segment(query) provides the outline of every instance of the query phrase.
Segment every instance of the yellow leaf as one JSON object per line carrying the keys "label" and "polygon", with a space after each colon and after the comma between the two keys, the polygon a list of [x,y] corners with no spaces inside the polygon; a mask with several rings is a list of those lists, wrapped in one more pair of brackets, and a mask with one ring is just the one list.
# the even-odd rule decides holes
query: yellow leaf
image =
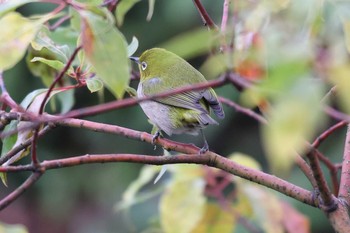
{"label": "yellow leaf", "polygon": [[242,188],[250,201],[251,206],[253,210],[255,216],[254,218],[258,221],[259,225],[263,228],[264,232],[273,233],[284,233],[284,228],[282,223],[283,217],[283,210],[280,202],[277,197],[276,197],[270,192],[260,186],[254,184],[250,184],[246,182]]}
{"label": "yellow leaf", "polygon": [[261,167],[259,163],[251,157],[245,154],[237,152],[230,154],[228,158],[239,164],[244,166],[258,170],[261,170]]}
{"label": "yellow leaf", "polygon": [[160,205],[161,221],[161,226],[165,233],[189,233],[197,226],[203,215],[205,210],[205,206],[206,200],[203,193],[205,185],[204,181],[199,179],[191,181],[178,181],[172,182],[164,194],[161,199]]}
{"label": "yellow leaf", "polygon": [[19,13],[14,12],[10,12],[0,19],[0,26],[1,30],[0,37],[0,54],[3,54],[0,57],[0,70],[4,70],[12,68],[16,64],[20,61],[24,55],[29,44],[34,38],[36,34],[39,29],[40,24],[36,21],[30,20],[21,16]]}
{"label": "yellow leaf", "polygon": [[337,93],[337,97],[340,103],[342,110],[348,114],[350,114],[350,65],[346,64],[342,64],[334,67],[330,70],[330,80],[332,83],[336,85]]}
{"label": "yellow leaf", "polygon": [[236,223],[236,219],[234,215],[229,210],[222,207],[217,204],[213,203],[207,203],[205,211],[203,217],[196,227],[191,233],[204,233],[202,232],[209,233],[232,233]]}
{"label": "yellow leaf", "polygon": [[350,21],[348,20],[347,20],[343,22],[343,28],[345,36],[345,39],[346,47],[349,53],[350,53]]}

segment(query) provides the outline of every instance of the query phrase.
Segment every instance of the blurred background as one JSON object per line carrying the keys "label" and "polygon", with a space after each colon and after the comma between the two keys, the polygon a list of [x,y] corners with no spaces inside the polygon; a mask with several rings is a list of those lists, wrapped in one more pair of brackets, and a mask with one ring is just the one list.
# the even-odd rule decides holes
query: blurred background
{"label": "blurred background", "polygon": [[[127,212],[116,212],[113,207],[121,200],[123,193],[131,182],[136,179],[142,166],[138,164],[121,163],[117,164],[95,164],[48,171],[38,182],[16,201],[0,213],[0,221],[12,224],[24,224],[30,232],[41,233],[58,233],[67,232],[78,233],[113,232],[141,232],[149,226],[159,213],[158,206],[159,197],[152,198],[146,202],[133,207]],[[146,49],[158,46],[176,36],[204,26],[200,17],[192,1],[156,1],[153,18],[147,23],[148,1],[140,1],[127,13],[124,23],[120,28],[129,43],[134,35],[140,42],[136,56]],[[86,154],[105,153],[129,153],[159,155],[163,153],[161,149],[153,150],[153,146],[119,136],[97,133],[79,129],[61,127],[53,130],[39,141],[38,152],[40,160],[46,160]],[[205,131],[211,150],[225,156],[235,152],[241,152],[255,158],[262,166],[265,172],[269,169],[262,149],[259,124],[253,119],[224,106],[226,117],[218,126],[208,127]],[[39,79],[30,73],[24,60],[14,68],[4,73],[6,85],[12,97],[19,103],[30,91],[44,86]],[[87,118],[89,120],[122,126],[141,131],[151,132],[151,127],[139,105]],[[312,232],[324,233],[332,231],[323,213],[316,209],[295,201],[285,196],[278,195],[310,218]],[[334,161],[340,161],[345,130],[339,130],[324,143],[321,149]],[[98,94],[92,94],[85,88],[75,90],[75,108],[99,104]],[[24,172],[8,175],[8,187],[0,186],[0,197],[4,196],[23,182],[29,174]],[[212,18],[218,25],[221,21],[223,1],[202,0],[203,4]],[[22,15],[31,15],[53,9],[53,5],[29,4],[17,9]],[[291,182],[306,188],[311,187],[299,169],[295,168],[286,178]],[[239,92],[231,86],[216,89],[218,94],[239,102]],[[201,146],[201,137],[181,135],[172,137],[173,140],[188,142]],[[188,60],[194,67],[199,68],[205,60],[205,55]],[[286,27],[283,33],[288,36],[296,28]],[[105,102],[115,100],[112,95],[106,91]],[[328,121],[320,128],[320,132],[334,122]],[[292,1],[296,7],[302,8],[301,1]],[[284,17],[288,12],[281,11],[279,17]],[[341,33],[341,29],[335,26],[335,33]],[[131,85],[136,87],[138,82],[133,80]],[[291,20],[297,16],[291,15]],[[311,5],[313,1],[306,1]],[[302,26],[297,30],[303,30]]]}

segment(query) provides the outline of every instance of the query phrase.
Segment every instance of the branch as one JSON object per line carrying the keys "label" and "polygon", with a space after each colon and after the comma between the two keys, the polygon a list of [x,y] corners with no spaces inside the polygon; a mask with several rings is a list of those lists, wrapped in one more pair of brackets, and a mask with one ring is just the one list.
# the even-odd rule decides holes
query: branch
{"label": "branch", "polygon": [[[38,115],[42,115],[43,111],[44,113],[44,108],[49,98],[51,93],[53,90],[55,86],[64,76],[73,62],[74,59],[82,47],[83,46],[78,46],[74,51],[67,62],[64,67],[56,77],[54,81],[51,84],[42,102],[41,103],[38,113]],[[32,144],[31,151],[31,157],[32,161],[35,165],[39,163],[38,161],[36,149],[37,141],[39,133],[39,127],[36,127],[34,131]],[[62,10],[65,5],[60,5],[63,6]]]}
{"label": "branch", "polygon": [[[0,157],[0,165],[4,164],[4,163],[17,154],[17,153],[26,148],[33,142],[33,137],[31,137],[17,146],[12,148],[12,149],[5,154]],[[46,126],[39,132],[38,137],[40,137],[45,134],[50,130],[53,128],[51,127],[53,126],[50,125]]]}
{"label": "branch", "polygon": [[37,169],[36,171],[32,173],[32,174],[23,184],[18,187],[11,193],[1,200],[0,201],[0,210],[2,210],[12,203],[13,202],[30,187],[39,179],[44,172],[44,170],[38,171]]}
{"label": "branch", "polygon": [[200,0],[193,0],[194,3],[200,15],[205,26],[207,26],[211,29],[216,29],[217,27],[205,9]]}
{"label": "branch", "polygon": [[339,198],[343,198],[345,200],[348,205],[350,205],[350,124],[348,124],[348,127],[346,135],[344,150],[343,157],[342,169],[340,181]]}
{"label": "branch", "polygon": [[225,104],[233,108],[238,112],[244,113],[245,114],[253,118],[259,122],[265,124],[267,124],[268,123],[266,119],[262,116],[256,113],[252,110],[248,108],[245,108],[230,100],[226,98],[222,97],[218,97],[220,102]]}
{"label": "branch", "polygon": [[325,113],[337,120],[346,121],[348,123],[350,123],[350,116],[333,108],[329,106],[325,106],[327,107],[324,107],[324,111],[327,112]]}
{"label": "branch", "polygon": [[[337,166],[331,162],[329,158],[320,153],[316,154],[318,155],[319,160],[323,162],[329,170],[332,182],[333,188],[333,192],[335,196],[338,196],[339,186],[338,178],[337,176],[338,170],[338,166]],[[348,124],[344,121],[340,121],[326,130],[316,138],[316,139],[312,144],[311,146],[316,149],[319,147],[322,142],[332,134],[336,130]]]}
{"label": "branch", "polygon": [[[212,167],[221,169],[232,174],[270,188],[311,206],[315,206],[311,192],[272,175],[243,166],[228,159],[212,152],[208,152],[203,155],[193,154],[161,156],[155,156],[131,154],[106,154],[86,155],[67,158],[48,161],[43,161],[40,165],[40,167],[46,170],[67,167],[77,166],[77,165],[94,163],[121,162],[137,163],[157,165],[172,164],[185,163],[206,165]],[[36,169],[34,165],[30,164],[31,165],[17,166],[10,166],[0,167],[0,172],[9,172],[30,171]],[[150,139],[153,136],[149,135]]]}
{"label": "branch", "polygon": [[[3,74],[4,73],[0,72],[0,87],[1,91],[0,102],[1,102],[8,106],[12,109],[17,109],[23,111],[23,109],[12,99],[10,95],[9,95],[4,83]],[[6,109],[1,109],[4,110]]]}
{"label": "branch", "polygon": [[318,154],[319,152],[315,149],[311,147],[310,150],[311,151],[307,154],[307,158],[308,157],[313,175],[316,181],[320,196],[321,197],[319,205],[326,213],[334,212],[337,208],[337,203],[334,199],[331,192],[330,191],[325,179],[324,175],[320,166],[318,158]]}
{"label": "branch", "polygon": [[129,98],[121,100],[118,100],[103,104],[100,104],[95,106],[89,107],[73,110],[62,116],[62,118],[78,117],[82,117],[95,115],[99,113],[103,113],[109,111],[126,107],[132,106],[143,101],[152,100],[158,98],[163,98],[172,95],[194,90],[199,90],[204,89],[210,87],[216,87],[224,85],[226,82],[226,76],[221,77],[221,78],[202,83],[191,85],[186,86],[161,93],[145,97],[139,98]]}
{"label": "branch", "polygon": [[314,142],[312,144],[312,148],[313,146],[316,150],[322,142],[327,138],[336,130],[341,128],[347,124],[346,121],[340,121],[326,130],[316,138]]}

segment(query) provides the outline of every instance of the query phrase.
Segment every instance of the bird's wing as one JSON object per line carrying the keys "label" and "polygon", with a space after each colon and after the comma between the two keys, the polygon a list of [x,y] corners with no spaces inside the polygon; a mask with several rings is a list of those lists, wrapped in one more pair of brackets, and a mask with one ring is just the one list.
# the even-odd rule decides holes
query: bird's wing
{"label": "bird's wing", "polygon": [[[221,105],[218,100],[216,95],[213,89],[209,88],[209,89],[200,90],[196,91],[189,91],[178,94],[173,95],[156,99],[155,101],[165,104],[182,108],[198,110],[205,113],[209,114],[209,105],[213,109],[214,113],[220,118],[224,118],[224,113]],[[170,88],[164,85],[164,82],[159,78],[156,77],[143,81],[142,85],[143,95],[148,96],[153,95],[150,93],[160,93],[168,91],[174,89],[181,88],[179,87],[174,87]]]}

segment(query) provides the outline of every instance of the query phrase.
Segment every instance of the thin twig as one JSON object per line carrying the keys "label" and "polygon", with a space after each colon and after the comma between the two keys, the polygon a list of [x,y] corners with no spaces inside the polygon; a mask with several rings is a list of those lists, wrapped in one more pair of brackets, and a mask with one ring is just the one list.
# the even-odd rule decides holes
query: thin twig
{"label": "thin twig", "polygon": [[313,188],[316,189],[317,187],[317,183],[313,175],[313,173],[308,163],[298,154],[296,154],[295,161],[295,162],[299,168],[305,175],[310,182]]}
{"label": "thin twig", "polygon": [[[0,165],[4,164],[6,162],[11,158],[17,154],[19,152],[27,148],[33,141],[33,137],[30,137],[30,138],[20,144],[15,147],[14,147],[0,158]],[[40,131],[38,137],[40,137],[42,136],[52,129],[52,127],[51,125],[47,125],[41,130]]]}
{"label": "thin twig", "polygon": [[67,15],[60,18],[60,19],[56,21],[53,25],[49,25],[48,27],[50,31],[54,31],[56,29],[62,24],[66,21],[72,17],[69,15]]}
{"label": "thin twig", "polygon": [[194,3],[203,21],[204,25],[209,27],[211,29],[216,29],[217,27],[211,18],[202,4],[200,0],[193,0]]}
{"label": "thin twig", "polygon": [[2,102],[8,106],[12,109],[17,109],[23,111],[23,109],[12,99],[7,90],[5,86],[4,80],[3,78],[3,74],[4,73],[0,72],[0,85],[1,93],[0,102]]}
{"label": "thin twig", "polygon": [[327,114],[333,118],[337,120],[346,121],[348,123],[350,123],[350,116],[333,108],[329,106],[324,107],[324,109],[325,113]]}
{"label": "thin twig", "polygon": [[79,117],[91,116],[100,113],[122,108],[131,106],[144,101],[167,97],[168,96],[194,90],[199,90],[204,89],[210,87],[215,87],[224,85],[226,82],[226,78],[219,78],[221,79],[212,80],[208,81],[208,82],[185,86],[180,88],[178,88],[161,93],[140,98],[128,98],[126,99],[113,101],[108,103],[102,104],[95,106],[89,107],[73,110],[62,116],[62,118]]}
{"label": "thin twig", "polygon": [[[38,115],[42,115],[43,111],[44,113],[44,108],[48,99],[49,99],[50,95],[53,90],[55,86],[64,76],[70,67],[74,59],[78,53],[82,46],[78,46],[73,52],[67,63],[66,63],[64,67],[61,71],[56,77],[55,79],[51,84],[48,90],[45,95],[44,99],[41,103],[38,113]],[[35,164],[39,164],[36,148],[37,144],[37,140],[39,133],[39,127],[36,127],[34,131],[32,144],[31,149],[31,155],[32,163]]]}
{"label": "thin twig", "polygon": [[318,136],[312,144],[312,148],[313,146],[315,149],[319,147],[322,142],[332,134],[336,130],[341,128],[347,124],[346,121],[340,121],[326,130]]}
{"label": "thin twig", "polygon": [[229,13],[229,5],[231,4],[231,0],[225,0],[223,6],[223,10],[221,26],[221,32],[225,33],[226,32],[227,24]]}
{"label": "thin twig", "polygon": [[253,118],[259,122],[265,124],[267,124],[268,123],[266,119],[262,116],[254,112],[253,110],[246,108],[243,107],[234,102],[233,101],[223,97],[218,97],[220,102],[225,104],[233,108],[238,112],[240,112],[249,116]]}
{"label": "thin twig", "polygon": [[[337,175],[339,169],[336,165],[332,163],[332,161],[321,153],[318,153],[319,159],[321,161],[325,164],[328,169],[329,170],[333,188],[333,192],[336,197],[338,195],[339,187],[339,183]],[[326,130],[318,136],[312,144],[311,146],[316,149],[319,147],[322,142],[338,129],[339,129],[348,124],[344,121],[340,121]]]}
{"label": "thin twig", "polygon": [[349,206],[350,200],[350,124],[348,124],[348,128],[347,130],[344,148],[343,156],[342,169],[340,181],[339,196],[340,197],[344,199]]}
{"label": "thin twig", "polygon": [[318,156],[319,152],[315,149],[311,147],[310,146],[308,155],[307,156],[309,160],[312,172],[317,184],[318,190],[321,198],[319,204],[322,209],[327,213],[332,212],[337,209],[337,203],[335,202],[327,184],[323,173],[319,163]]}
{"label": "thin twig", "polygon": [[39,179],[44,172],[43,170],[41,171],[34,171],[30,177],[21,185],[14,190],[14,191],[9,194],[4,198],[0,200],[0,210],[2,210],[12,203],[13,202],[20,196],[30,187]]}

